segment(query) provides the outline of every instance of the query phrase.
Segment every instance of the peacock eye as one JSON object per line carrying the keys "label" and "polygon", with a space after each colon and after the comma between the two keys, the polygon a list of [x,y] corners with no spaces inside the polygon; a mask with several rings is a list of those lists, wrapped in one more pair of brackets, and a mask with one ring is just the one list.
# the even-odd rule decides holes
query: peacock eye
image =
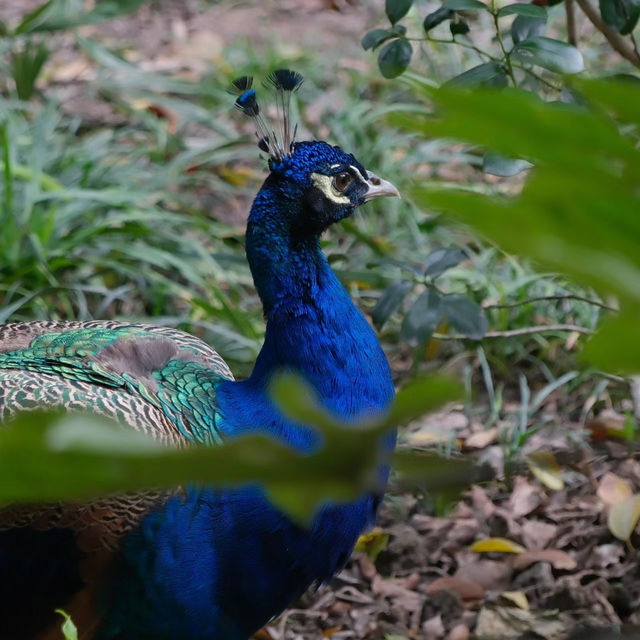
{"label": "peacock eye", "polygon": [[344,192],[348,187],[351,183],[353,179],[352,175],[348,172],[342,172],[334,176],[333,181],[333,186],[336,190],[340,192]]}

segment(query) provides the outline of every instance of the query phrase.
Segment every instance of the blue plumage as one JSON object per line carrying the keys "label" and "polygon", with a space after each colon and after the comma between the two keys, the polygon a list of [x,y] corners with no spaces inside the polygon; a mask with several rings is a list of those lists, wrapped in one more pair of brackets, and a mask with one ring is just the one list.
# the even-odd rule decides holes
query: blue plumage
{"label": "blue plumage", "polygon": [[[122,412],[127,423],[167,440],[216,442],[252,432],[267,433],[303,454],[320,445],[315,431],[281,417],[266,391],[272,374],[286,369],[300,374],[313,386],[321,403],[348,423],[387,409],[394,395],[389,366],[373,330],[344,290],[320,249],[319,236],[330,225],[352,214],[356,207],[374,197],[398,194],[393,186],[366,170],[352,155],[324,142],[288,142],[286,126],[281,140],[269,133],[270,173],[254,201],[247,226],[246,253],[267,320],[265,340],[251,375],[245,381],[234,381],[219,360],[193,339],[147,327],[90,324],[66,329],[48,327],[32,339],[23,333],[39,329],[26,324],[17,349],[4,346],[0,330],[0,390],[32,380],[41,404],[64,404],[70,393],[116,417]],[[321,504],[309,528],[297,525],[271,504],[259,486],[222,490],[189,488],[185,494],[153,502],[114,544],[115,553],[104,561],[90,596],[79,601],[77,615],[97,622],[94,640],[244,640],[309,586],[327,580],[345,563],[360,533],[373,522],[388,470],[382,465],[378,490],[346,505]],[[249,78],[234,82],[243,113],[258,107]],[[290,93],[300,85],[301,76],[281,69],[270,80],[281,91]],[[19,524],[9,521],[14,530],[34,525],[24,514]],[[73,600],[55,603],[76,613]],[[392,447],[392,438],[380,446]],[[14,585],[19,598],[21,584]]]}

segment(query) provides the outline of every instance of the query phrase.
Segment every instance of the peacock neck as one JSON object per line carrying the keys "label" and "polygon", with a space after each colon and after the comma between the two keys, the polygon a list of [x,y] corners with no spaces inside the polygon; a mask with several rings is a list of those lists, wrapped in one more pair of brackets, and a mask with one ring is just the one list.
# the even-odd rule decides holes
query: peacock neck
{"label": "peacock neck", "polygon": [[357,419],[368,413],[377,412],[386,408],[393,397],[393,387],[387,360],[370,325],[354,304],[334,273],[321,250],[318,237],[294,233],[289,222],[292,208],[301,198],[288,199],[268,188],[263,188],[253,205],[246,236],[246,251],[256,287],[262,301],[267,323],[264,343],[250,377],[242,382],[223,384],[220,390],[220,409],[224,415],[234,418],[228,430],[235,433],[247,430],[241,425],[263,425],[273,434],[279,433],[292,444],[303,448],[309,444],[303,431],[283,422],[273,407],[267,392],[268,381],[275,372],[287,370],[299,373],[312,385],[325,406],[345,419]]}

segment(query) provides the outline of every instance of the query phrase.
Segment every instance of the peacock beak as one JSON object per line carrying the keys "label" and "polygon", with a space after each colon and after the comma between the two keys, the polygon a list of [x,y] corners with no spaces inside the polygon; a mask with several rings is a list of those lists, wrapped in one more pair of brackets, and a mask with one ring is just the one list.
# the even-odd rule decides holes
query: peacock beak
{"label": "peacock beak", "polygon": [[389,196],[401,197],[400,193],[396,187],[392,183],[381,178],[369,171],[366,172],[368,177],[367,181],[368,189],[363,198],[365,202],[375,198]]}

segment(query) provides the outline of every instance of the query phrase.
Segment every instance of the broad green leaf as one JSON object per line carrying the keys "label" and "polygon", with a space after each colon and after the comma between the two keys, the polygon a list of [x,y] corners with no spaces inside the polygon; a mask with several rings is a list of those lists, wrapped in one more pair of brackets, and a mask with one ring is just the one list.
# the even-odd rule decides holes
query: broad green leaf
{"label": "broad green leaf", "polygon": [[526,160],[515,158],[510,158],[501,154],[493,152],[486,152],[483,157],[483,171],[489,174],[504,177],[512,177],[532,167],[534,165]]}
{"label": "broad green leaf", "polygon": [[366,50],[370,49],[374,50],[381,44],[387,40],[396,36],[395,32],[389,29],[373,29],[365,34],[361,42],[362,47]]}
{"label": "broad green leaf", "polygon": [[474,301],[464,296],[452,294],[441,297],[442,315],[456,330],[472,339],[478,340],[482,338],[488,329],[488,324],[484,310],[481,306]]}
{"label": "broad green leaf", "polygon": [[445,0],[442,6],[444,9],[457,10],[455,11],[468,10],[487,10],[488,6],[484,3],[477,0]]}
{"label": "broad green leaf", "polygon": [[527,39],[518,43],[515,47],[513,53],[514,57],[526,63],[537,65],[558,73],[578,73],[584,69],[584,64],[582,56],[578,49],[567,43],[542,36],[532,36]]}
{"label": "broad green leaf", "polygon": [[413,282],[406,280],[397,280],[392,283],[384,292],[373,309],[371,315],[374,325],[380,330],[387,320],[402,303],[408,293],[413,288]]}
{"label": "broad green leaf", "polygon": [[526,550],[523,546],[508,539],[497,537],[493,537],[474,542],[470,548],[471,551],[476,553],[495,552],[512,553],[517,554],[522,553]]}
{"label": "broad green leaf", "polygon": [[397,393],[395,401],[389,413],[382,422],[383,425],[391,426],[404,425],[445,403],[461,397],[462,392],[461,385],[448,377],[426,376],[409,382],[401,391]]}
{"label": "broad green leaf", "polygon": [[604,370],[628,375],[637,374],[640,369],[638,365],[640,361],[640,342],[628,339],[640,325],[640,307],[630,304],[624,307],[619,315],[606,318],[595,336],[591,338],[585,346],[582,356],[586,362]]}
{"label": "broad green leaf", "polygon": [[56,609],[55,612],[63,616],[64,617],[64,621],[61,627],[61,630],[65,640],[78,640],[78,633],[77,629],[70,616],[64,611],[60,609]]}
{"label": "broad green leaf", "polygon": [[386,0],[385,5],[385,11],[392,25],[396,23],[405,16],[413,4],[413,0]]}
{"label": "broad green leaf", "polygon": [[511,26],[511,34],[514,44],[524,41],[533,36],[541,36],[544,34],[547,18],[537,18],[521,15],[517,15]]}
{"label": "broad green leaf", "polygon": [[507,77],[506,72],[503,66],[494,62],[480,64],[448,80],[443,86],[450,88],[458,88],[480,86],[487,86],[502,87],[507,85]]}
{"label": "broad green leaf", "polygon": [[453,15],[453,11],[444,7],[440,7],[435,11],[431,13],[427,14],[423,22],[423,27],[426,33],[446,20],[451,18]]}
{"label": "broad green leaf", "polygon": [[429,339],[440,323],[442,316],[442,296],[432,289],[428,289],[420,294],[406,314],[402,326],[402,337],[413,345],[425,344]]}
{"label": "broad green leaf", "polygon": [[617,538],[624,541],[628,541],[633,533],[640,518],[640,494],[636,494],[611,506],[608,517],[608,527],[612,534]]}
{"label": "broad green leaf", "polygon": [[381,50],[378,57],[378,65],[381,73],[385,78],[392,79],[402,74],[406,69],[410,63],[413,52],[410,42],[403,38],[392,41],[384,46]]}
{"label": "broad green leaf", "polygon": [[460,248],[450,248],[439,249],[432,252],[426,259],[424,267],[424,274],[432,278],[436,278],[447,270],[457,265],[465,259],[465,254]]}
{"label": "broad green leaf", "polygon": [[599,4],[600,12],[604,22],[613,29],[623,34],[630,34],[637,23],[640,15],[640,0],[599,0]]}
{"label": "broad green leaf", "polygon": [[533,18],[537,18],[546,20],[547,16],[546,8],[532,4],[518,3],[514,4],[507,5],[499,9],[498,16],[501,17],[512,15],[518,15]]}

